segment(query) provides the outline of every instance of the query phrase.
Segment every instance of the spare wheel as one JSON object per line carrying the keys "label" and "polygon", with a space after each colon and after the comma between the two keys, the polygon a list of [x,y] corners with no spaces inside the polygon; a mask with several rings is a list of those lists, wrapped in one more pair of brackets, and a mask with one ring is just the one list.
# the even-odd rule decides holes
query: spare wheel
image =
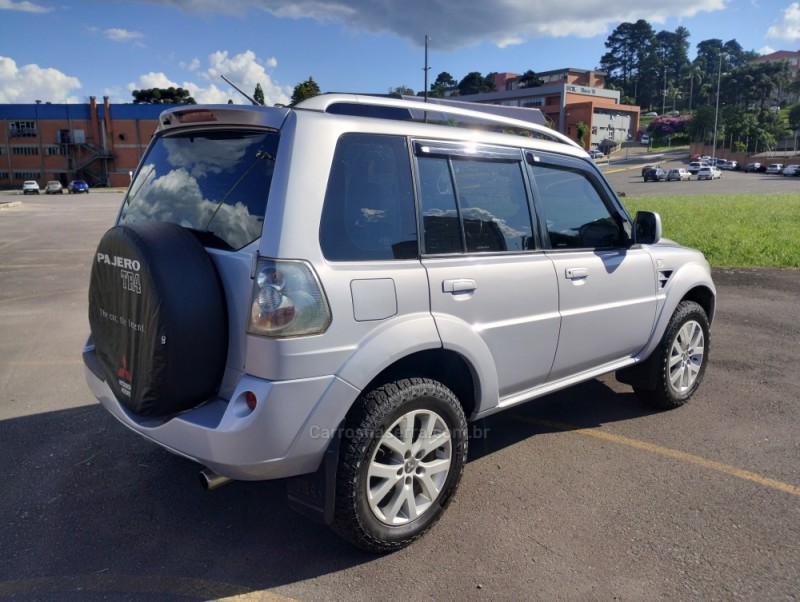
{"label": "spare wheel", "polygon": [[119,401],[137,415],[160,416],[183,411],[202,403],[217,392],[224,371],[228,342],[227,315],[224,295],[218,274],[208,253],[191,232],[176,224],[164,222],[142,222],[112,227],[101,239],[93,261],[89,291],[89,320],[97,356],[102,364],[107,382]]}

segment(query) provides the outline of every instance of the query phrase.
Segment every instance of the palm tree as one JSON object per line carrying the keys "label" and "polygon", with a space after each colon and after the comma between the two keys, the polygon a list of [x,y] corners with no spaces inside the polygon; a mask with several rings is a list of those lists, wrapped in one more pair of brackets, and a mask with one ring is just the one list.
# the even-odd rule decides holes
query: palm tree
{"label": "palm tree", "polygon": [[695,80],[696,80],[699,86],[702,82],[703,69],[697,60],[687,66],[685,70],[685,79],[689,81],[690,85],[688,110],[691,112],[692,106],[693,88]]}

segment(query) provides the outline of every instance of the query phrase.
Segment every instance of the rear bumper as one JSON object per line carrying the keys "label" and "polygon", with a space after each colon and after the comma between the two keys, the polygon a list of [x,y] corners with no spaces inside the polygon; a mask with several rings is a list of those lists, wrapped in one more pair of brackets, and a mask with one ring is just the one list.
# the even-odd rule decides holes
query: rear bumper
{"label": "rear bumper", "polygon": [[[313,472],[318,468],[339,425],[360,391],[333,375],[307,379],[273,382],[245,375],[240,379],[230,400],[214,399],[199,407],[172,417],[141,417],[133,414],[117,400],[103,378],[93,348],[84,350],[85,377],[93,394],[108,411],[128,428],[174,453],[195,461],[226,477],[239,480],[260,480],[290,477]],[[244,397],[249,390],[257,396],[256,410],[249,410]]]}

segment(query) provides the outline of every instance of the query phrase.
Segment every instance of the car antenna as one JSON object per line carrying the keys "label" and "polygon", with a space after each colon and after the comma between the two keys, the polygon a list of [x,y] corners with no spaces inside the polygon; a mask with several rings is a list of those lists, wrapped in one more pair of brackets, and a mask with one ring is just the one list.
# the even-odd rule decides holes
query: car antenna
{"label": "car antenna", "polygon": [[247,99],[255,106],[263,106],[263,104],[258,102],[253,98],[247,94],[232,82],[224,75],[221,75],[222,79],[226,82],[241,94]]}

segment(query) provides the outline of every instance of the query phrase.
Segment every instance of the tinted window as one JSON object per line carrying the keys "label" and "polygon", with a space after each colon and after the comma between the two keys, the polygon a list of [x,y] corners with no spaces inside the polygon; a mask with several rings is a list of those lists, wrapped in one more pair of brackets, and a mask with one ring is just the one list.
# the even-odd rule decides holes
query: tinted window
{"label": "tinted window", "polygon": [[545,221],[551,247],[555,249],[586,248],[603,248],[620,246],[624,239],[616,212],[612,212],[585,173],[577,169],[537,163],[529,166],[535,185],[535,199]]}
{"label": "tinted window", "polygon": [[426,254],[462,252],[507,252],[522,251],[533,247],[531,219],[523,177],[519,161],[484,160],[454,156],[418,156],[418,168]]}
{"label": "tinted window", "polygon": [[151,148],[129,190],[121,213],[120,222],[157,221],[173,222],[201,233],[204,244],[235,249],[241,248],[260,237],[278,144],[278,135],[274,133],[233,131],[183,133],[159,138]]}
{"label": "tinted window", "polygon": [[341,137],[337,144],[328,184],[321,221],[320,240],[323,253],[327,259],[337,261],[364,260],[409,259],[418,257],[415,211],[409,155],[405,140],[401,137],[360,134],[348,134]]}

